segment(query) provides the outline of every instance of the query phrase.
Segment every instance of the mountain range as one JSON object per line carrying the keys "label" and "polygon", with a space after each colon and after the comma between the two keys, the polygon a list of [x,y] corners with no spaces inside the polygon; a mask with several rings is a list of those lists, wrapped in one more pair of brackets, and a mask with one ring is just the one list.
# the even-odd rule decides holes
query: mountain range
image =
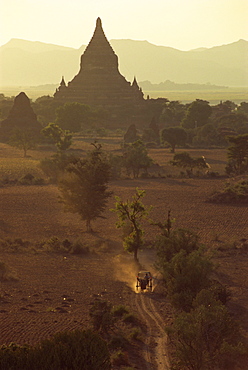
{"label": "mountain range", "polygon": [[[172,81],[177,84],[205,84],[238,87],[248,86],[248,41],[242,39],[230,44],[208,48],[201,48],[188,51],[181,51],[167,46],[157,46],[146,41],[138,41],[127,39],[111,40],[110,43],[118,56],[120,73],[130,82],[135,76],[138,82],[149,81],[153,84],[158,84],[168,80]],[[79,72],[80,58],[87,45],[83,45],[78,49],[39,42],[16,39],[12,39],[0,48],[0,86],[33,86],[49,84],[59,84],[63,75],[67,83]]]}

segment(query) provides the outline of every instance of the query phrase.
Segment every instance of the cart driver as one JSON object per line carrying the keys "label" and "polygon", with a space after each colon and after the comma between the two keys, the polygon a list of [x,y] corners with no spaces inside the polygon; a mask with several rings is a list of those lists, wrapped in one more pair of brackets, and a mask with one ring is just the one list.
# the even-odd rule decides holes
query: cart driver
{"label": "cart driver", "polygon": [[148,284],[150,279],[148,273],[146,273],[144,279],[145,279],[147,286]]}

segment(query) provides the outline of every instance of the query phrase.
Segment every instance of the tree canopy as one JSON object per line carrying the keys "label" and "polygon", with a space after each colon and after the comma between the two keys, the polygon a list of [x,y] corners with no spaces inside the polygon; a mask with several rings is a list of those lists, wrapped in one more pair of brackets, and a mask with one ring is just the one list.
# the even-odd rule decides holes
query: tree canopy
{"label": "tree canopy", "polygon": [[56,111],[56,122],[62,129],[71,131],[72,132],[77,132],[81,130],[83,125],[87,124],[92,114],[92,112],[90,106],[82,104],[75,102],[71,103],[66,103],[62,106],[58,107]]}
{"label": "tree canopy", "polygon": [[132,199],[133,200],[122,201],[120,197],[116,197],[115,209],[112,211],[116,212],[119,219],[116,225],[118,228],[124,226],[127,222],[131,227],[131,231],[129,235],[124,238],[124,248],[129,252],[134,253],[134,259],[137,260],[138,250],[142,247],[143,243],[142,234],[143,236],[143,231],[141,223],[148,215],[151,207],[147,207],[142,203],[142,199],[145,195],[145,191],[140,189],[136,188],[136,192]]}
{"label": "tree canopy", "polygon": [[188,129],[192,129],[203,126],[207,123],[212,112],[212,109],[208,102],[204,100],[198,99],[195,100],[195,101],[190,104],[186,112],[186,115],[182,122],[183,127]]}
{"label": "tree canopy", "polygon": [[183,153],[179,153],[175,154],[173,159],[171,162],[171,164],[178,167],[185,168],[189,176],[192,175],[193,171],[194,168],[203,169],[209,169],[210,167],[203,156],[198,158],[192,158],[188,152],[181,152]]}
{"label": "tree canopy", "polygon": [[70,147],[72,143],[72,135],[69,130],[64,130],[54,123],[50,123],[41,131],[44,136],[52,139],[58,150],[64,151]]}
{"label": "tree canopy", "polygon": [[123,160],[123,165],[126,169],[128,173],[132,172],[134,178],[138,178],[141,169],[147,170],[151,165],[153,161],[152,160],[148,155],[148,152],[146,147],[142,141],[138,140],[131,144],[127,144],[124,149]]}
{"label": "tree canopy", "polygon": [[186,108],[183,104],[178,101],[171,101],[165,103],[163,111],[160,118],[163,123],[168,127],[170,127],[179,126],[181,122],[185,115]]}
{"label": "tree canopy", "polygon": [[227,167],[227,171],[238,175],[244,173],[248,171],[248,134],[243,134],[245,135],[230,136],[228,139],[231,144],[231,145],[228,149],[229,166]]}
{"label": "tree canopy", "polygon": [[61,192],[61,202],[64,203],[65,211],[67,211],[79,214],[86,223],[87,231],[92,232],[91,222],[99,217],[103,217],[102,215],[107,205],[107,201],[112,193],[106,189],[108,189],[108,182],[110,178],[110,166],[103,152],[100,144],[94,143],[94,149],[88,153],[86,159],[77,159],[67,167],[64,175],[59,184],[59,188]]}
{"label": "tree canopy", "polygon": [[12,130],[10,135],[8,144],[21,150],[23,150],[24,156],[25,158],[27,155],[27,151],[31,149],[35,149],[38,139],[37,135],[34,134],[32,130],[25,129],[20,129],[16,127]]}
{"label": "tree canopy", "polygon": [[179,127],[170,127],[162,130],[161,134],[161,138],[163,142],[166,142],[170,144],[171,148],[171,152],[173,153],[175,152],[175,148],[177,145],[181,146],[185,145],[187,138],[187,134],[185,130],[183,128]]}

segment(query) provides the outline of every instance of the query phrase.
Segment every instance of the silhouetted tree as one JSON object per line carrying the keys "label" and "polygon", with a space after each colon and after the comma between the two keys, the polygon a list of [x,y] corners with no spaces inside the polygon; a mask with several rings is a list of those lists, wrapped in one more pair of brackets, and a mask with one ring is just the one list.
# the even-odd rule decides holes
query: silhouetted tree
{"label": "silhouetted tree", "polygon": [[199,99],[196,99],[195,101],[190,104],[187,110],[185,118],[182,121],[182,126],[187,129],[192,129],[200,127],[208,123],[208,121],[212,111],[211,107],[207,101]]}
{"label": "silhouetted tree", "polygon": [[126,169],[128,173],[132,172],[134,178],[140,177],[139,176],[140,170],[143,169],[146,171],[151,165],[153,161],[152,160],[148,155],[148,152],[146,147],[142,141],[138,140],[133,143],[125,146],[124,150],[123,159],[123,165]]}
{"label": "silhouetted tree", "polygon": [[7,346],[3,345],[0,348],[0,369],[25,370],[29,369],[42,370],[60,369],[81,370],[97,369],[108,370],[112,368],[110,360],[110,356],[107,344],[100,335],[92,330],[76,330],[74,331],[56,332],[51,338],[42,340],[33,347],[26,345],[21,346],[13,343]]}
{"label": "silhouetted tree", "polygon": [[237,112],[239,113],[243,113],[247,115],[248,117],[248,102],[241,102],[239,106],[237,108]]}
{"label": "silhouetted tree", "polygon": [[93,113],[92,112],[91,108],[87,105],[82,104],[75,102],[71,103],[66,103],[62,106],[58,108],[57,107],[56,114],[56,121],[55,121],[62,129],[71,131],[72,132],[77,132],[81,130],[83,125],[88,124],[89,120]]}
{"label": "silhouetted tree", "polygon": [[145,191],[140,189],[136,188],[136,194],[132,197],[132,201],[128,200],[123,202],[120,197],[115,197],[116,200],[114,212],[116,212],[119,220],[116,224],[117,228],[124,226],[127,222],[131,227],[131,233],[124,238],[124,248],[129,252],[134,254],[134,258],[137,262],[138,258],[137,259],[138,250],[143,246],[143,239],[142,237],[144,232],[141,224],[144,219],[148,216],[151,207],[147,208],[142,202],[141,199],[145,196]]}
{"label": "silhouetted tree", "polygon": [[228,155],[229,161],[228,165],[226,169],[227,173],[231,173],[239,175],[248,171],[248,134],[243,134],[245,135],[232,136],[228,137],[228,139],[231,144],[231,145],[228,149]]}
{"label": "silhouetted tree", "polygon": [[183,128],[179,127],[170,127],[162,130],[161,135],[161,139],[163,143],[167,142],[168,143],[171,145],[171,152],[173,153],[175,152],[175,148],[178,144],[178,146],[182,146],[185,145],[187,138],[187,134],[185,130]]}
{"label": "silhouetted tree", "polygon": [[179,126],[183,119],[185,115],[186,111],[186,106],[180,102],[178,101],[171,101],[165,103],[163,111],[160,117],[160,121],[164,123],[166,127],[170,127]]}
{"label": "silhouetted tree", "polygon": [[60,102],[56,100],[52,97],[48,95],[49,96],[42,96],[36,99],[35,102],[32,102],[31,105],[38,118],[39,122],[41,122],[43,126],[45,126],[50,122],[54,122],[56,117],[56,113],[55,115],[56,110],[60,105],[61,107],[61,102]]}
{"label": "silhouetted tree", "polygon": [[34,134],[33,130],[24,129],[20,129],[16,127],[11,131],[8,144],[10,145],[24,151],[24,157],[28,156],[27,155],[27,151],[31,149],[35,149],[38,141],[38,137]]}
{"label": "silhouetted tree", "polygon": [[216,298],[211,290],[207,289],[203,289],[198,294],[193,302],[194,308],[189,312],[181,312],[174,318],[172,326],[168,330],[169,339],[175,350],[174,355],[176,355],[175,364],[172,368],[176,370],[185,369],[195,370],[210,369],[232,369],[236,368],[237,362],[245,352],[245,348],[243,344],[237,323],[233,319],[225,306]]}
{"label": "silhouetted tree", "polygon": [[238,134],[243,134],[248,133],[248,117],[247,115],[243,113],[239,113],[235,112],[236,113],[231,113],[227,115],[224,115],[217,120],[216,123],[219,129],[223,129],[223,128],[231,130],[237,133]]}
{"label": "silhouetted tree", "polygon": [[171,160],[171,164],[178,167],[185,168],[189,176],[191,176],[194,168],[205,169],[209,169],[210,167],[203,156],[198,158],[194,158],[190,156],[190,154],[186,152],[182,152],[182,153],[175,154],[172,161]]}
{"label": "silhouetted tree", "polygon": [[72,135],[69,130],[64,130],[54,123],[49,123],[41,132],[44,136],[52,139],[57,148],[57,149],[62,151],[66,150],[71,146],[72,142]]}
{"label": "silhouetted tree", "polygon": [[215,125],[211,123],[208,123],[203,126],[199,128],[196,130],[196,134],[193,138],[193,145],[196,146],[200,146],[209,147],[212,145],[219,145],[223,144],[223,139],[220,132],[217,130]]}
{"label": "silhouetted tree", "polygon": [[90,152],[88,154],[86,159],[77,159],[66,168],[66,172],[59,184],[59,188],[61,192],[61,201],[65,206],[65,210],[74,213],[78,213],[86,223],[87,232],[92,232],[91,222],[97,218],[102,217],[102,214],[106,207],[108,198],[113,194],[107,190],[110,177],[110,165],[106,158],[105,154],[103,152],[100,144],[94,143],[94,149]]}

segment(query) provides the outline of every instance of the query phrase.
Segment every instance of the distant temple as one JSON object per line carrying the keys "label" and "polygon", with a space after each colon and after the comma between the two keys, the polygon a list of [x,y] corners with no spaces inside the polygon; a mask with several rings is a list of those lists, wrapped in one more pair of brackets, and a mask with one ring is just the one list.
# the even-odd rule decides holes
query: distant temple
{"label": "distant temple", "polygon": [[42,130],[42,125],[38,122],[37,117],[32,108],[30,102],[30,100],[27,95],[23,92],[21,92],[15,97],[13,105],[9,113],[8,117],[1,122],[0,127],[0,139],[4,141],[8,139],[14,129],[24,130],[25,131],[27,130],[35,134],[39,135],[41,128]]}
{"label": "distant temple", "polygon": [[137,105],[141,104],[145,101],[142,91],[135,78],[132,84],[125,79],[120,73],[118,67],[118,58],[107,39],[102,28],[101,18],[97,18],[96,27],[93,36],[81,57],[80,72],[66,85],[63,76],[59,87],[54,94],[54,98],[63,102],[77,102],[90,105],[109,107],[116,107],[125,106],[131,103]]}

